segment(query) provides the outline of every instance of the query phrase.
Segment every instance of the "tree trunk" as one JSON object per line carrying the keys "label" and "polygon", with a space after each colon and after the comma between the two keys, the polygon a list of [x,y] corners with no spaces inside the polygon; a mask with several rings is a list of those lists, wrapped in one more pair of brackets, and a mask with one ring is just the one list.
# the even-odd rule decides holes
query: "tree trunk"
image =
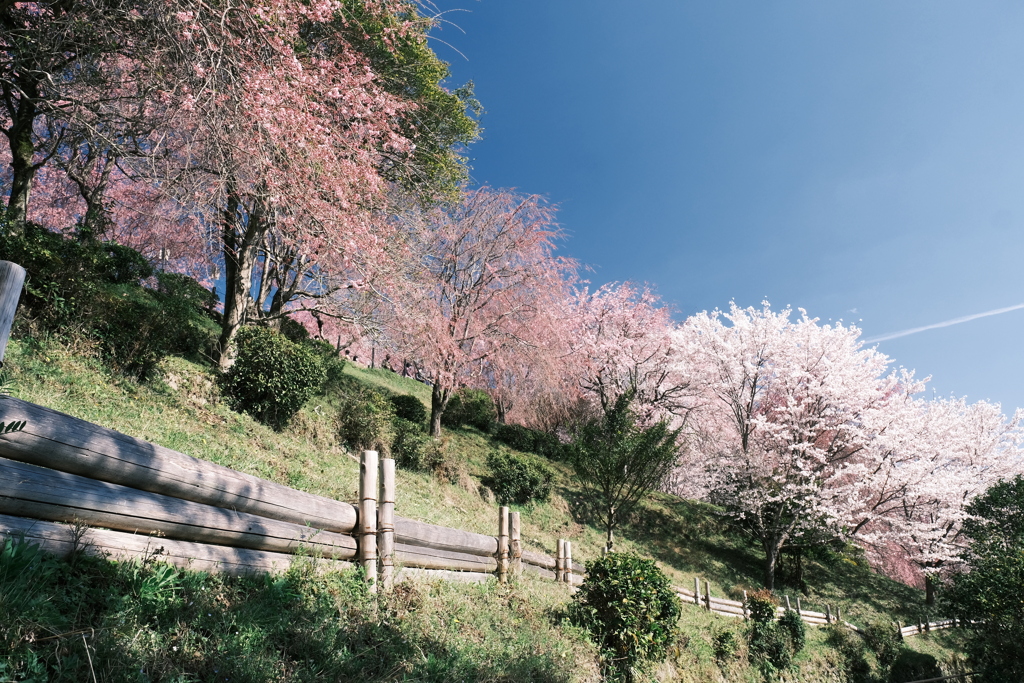
{"label": "tree trunk", "polygon": [[438,438],[441,434],[441,418],[448,404],[449,398],[451,393],[449,389],[442,388],[437,375],[432,387],[431,402],[430,436]]}
{"label": "tree trunk", "polygon": [[24,233],[31,189],[34,175],[38,167],[32,164],[35,151],[32,138],[32,128],[37,112],[36,108],[30,97],[22,96],[13,112],[7,108],[13,122],[10,128],[4,130],[9,142],[12,174],[11,189],[8,205],[8,215],[11,234],[20,235]]}
{"label": "tree trunk", "polygon": [[935,603],[937,583],[933,574],[925,574],[926,601],[926,605],[933,606]]}
{"label": "tree trunk", "polygon": [[231,197],[224,213],[224,222],[222,228],[222,245],[225,268],[225,293],[221,332],[218,343],[217,358],[219,368],[224,371],[230,368],[234,361],[231,345],[235,335],[243,322],[250,302],[253,273],[257,263],[258,247],[267,228],[261,211],[258,206],[251,210],[247,221],[239,215],[241,205],[238,197]]}
{"label": "tree trunk", "polygon": [[774,590],[774,586],[775,572],[782,543],[780,539],[779,541],[764,541],[763,546],[766,553],[765,574],[765,586],[769,591]]}
{"label": "tree trunk", "polygon": [[607,552],[613,552],[615,519],[615,509],[611,507],[608,511],[606,521],[606,544]]}

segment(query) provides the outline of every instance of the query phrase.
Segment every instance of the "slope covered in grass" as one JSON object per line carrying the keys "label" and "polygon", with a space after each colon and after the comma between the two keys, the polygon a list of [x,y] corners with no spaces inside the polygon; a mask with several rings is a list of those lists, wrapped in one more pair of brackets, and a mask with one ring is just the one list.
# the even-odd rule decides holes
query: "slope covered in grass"
{"label": "slope covered in grass", "polygon": [[[277,432],[231,410],[221,397],[211,368],[174,356],[162,361],[158,378],[144,385],[112,375],[90,351],[43,338],[12,340],[6,357],[13,395],[208,460],[304,490],[342,500],[355,501],[359,463],[338,438],[337,417],[339,397],[328,392],[309,401],[284,432]],[[761,585],[762,553],[726,525],[713,506],[656,493],[618,533],[617,549],[655,558],[676,585],[692,587],[694,576],[710,582],[713,595],[735,597]],[[472,428],[447,432],[443,445],[461,465],[444,480],[426,472],[398,470],[398,515],[487,534],[496,534],[498,508],[485,485],[488,476],[487,455],[498,446],[486,435]],[[854,623],[914,621],[923,613],[923,593],[873,573],[855,550],[830,551],[805,559],[803,605],[821,611],[826,604],[840,607],[845,618]],[[493,606],[504,600],[539,600],[533,618],[544,619],[547,645],[522,646],[552,653],[551,663],[571,658],[570,670],[594,673],[594,650],[579,646],[579,634],[559,623],[558,612],[569,597],[562,587],[524,584],[507,595],[487,588],[418,588],[432,611],[485,610],[502,614],[484,625],[460,627],[470,642],[480,644],[530,626],[521,615]],[[554,555],[557,538],[571,539],[577,561],[598,558],[605,538],[587,498],[564,465],[550,462],[556,481],[549,501],[521,506],[525,547]],[[760,675],[746,663],[741,650],[720,661],[716,658],[715,637],[725,631],[740,631],[741,622],[690,608],[683,609],[681,640],[658,674],[661,680],[760,680]],[[819,629],[810,629],[809,648],[797,657],[791,680],[844,680],[842,660]],[[386,370],[371,370],[347,363],[344,373],[349,380],[390,392],[414,395],[428,405],[429,387]],[[938,635],[909,642],[941,660],[956,659],[957,635]],[[396,661],[395,670],[373,680],[456,680]],[[392,637],[412,639],[426,661],[437,656],[415,638],[430,639],[431,626],[424,620],[420,635],[392,633]],[[98,621],[36,627],[49,631],[66,627],[97,627]],[[244,601],[251,584],[238,584],[230,601]],[[560,680],[560,665],[533,680]],[[777,592],[795,597],[799,590],[782,582]],[[447,654],[459,649],[450,643],[430,641]],[[174,640],[171,630],[146,637]],[[172,676],[148,680],[207,680]],[[468,678],[464,680],[520,680],[515,678]]]}

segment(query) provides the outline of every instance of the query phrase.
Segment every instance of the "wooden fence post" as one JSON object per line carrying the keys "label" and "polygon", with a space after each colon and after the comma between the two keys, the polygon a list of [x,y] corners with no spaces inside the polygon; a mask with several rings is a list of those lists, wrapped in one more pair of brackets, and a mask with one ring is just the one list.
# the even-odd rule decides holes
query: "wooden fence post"
{"label": "wooden fence post", "polygon": [[710,585],[708,580],[705,580],[704,584],[705,586],[705,595],[706,609],[711,612],[711,604]]}
{"label": "wooden fence post", "polygon": [[509,552],[509,508],[506,506],[500,506],[499,511],[498,554],[497,570],[499,582],[506,583],[508,578]]}
{"label": "wooden fence post", "polygon": [[565,554],[564,539],[557,539],[555,578],[556,582],[564,582]]}
{"label": "wooden fence post", "polygon": [[802,617],[802,615],[801,600],[799,596],[796,599],[797,607],[797,611],[798,615]]}
{"label": "wooden fence post", "polygon": [[371,592],[377,592],[377,545],[376,541],[377,505],[377,492],[378,456],[377,451],[367,450],[363,452],[360,464],[359,551],[360,563],[365,572],[365,577]]}
{"label": "wooden fence post", "polygon": [[836,605],[836,620],[840,625],[844,622],[842,621],[841,606]]}
{"label": "wooden fence post", "polygon": [[2,364],[11,328],[21,293],[25,277],[25,270],[20,265],[7,261],[0,261],[0,367]]}
{"label": "wooden fence post", "polygon": [[512,573],[517,576],[522,573],[522,553],[520,512],[516,511],[510,512],[509,529],[509,536],[511,549],[512,565]]}
{"label": "wooden fence post", "polygon": [[826,623],[830,624],[831,622],[832,624],[832,618],[831,607],[828,605],[825,606],[826,610]]}
{"label": "wooden fence post", "polygon": [[566,583],[572,586],[572,578],[573,574],[572,559],[571,541],[566,540],[564,543],[564,547],[565,559],[564,557],[565,566],[564,579]]}
{"label": "wooden fence post", "polygon": [[746,589],[743,592],[743,601],[742,605],[743,615],[743,619],[746,621],[749,615],[748,608],[748,595]]}
{"label": "wooden fence post", "polygon": [[785,597],[786,611],[791,611],[791,606],[790,597],[791,596],[787,595],[783,597]]}
{"label": "wooden fence post", "polygon": [[700,604],[700,582],[699,577],[694,577],[694,603],[699,606]]}
{"label": "wooden fence post", "polygon": [[396,481],[395,462],[393,458],[385,456],[380,462],[380,497],[378,511],[378,540],[380,580],[385,590],[389,590],[393,587],[394,579],[394,559],[395,547],[394,536],[395,530],[394,515],[396,499]]}
{"label": "wooden fence post", "polygon": [[898,639],[903,642],[904,638],[902,628],[902,622],[899,620],[896,621]]}

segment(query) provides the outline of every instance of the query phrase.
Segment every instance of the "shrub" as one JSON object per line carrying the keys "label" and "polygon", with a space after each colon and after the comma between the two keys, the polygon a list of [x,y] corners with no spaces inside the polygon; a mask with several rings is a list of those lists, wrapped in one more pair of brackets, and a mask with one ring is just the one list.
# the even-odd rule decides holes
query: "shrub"
{"label": "shrub", "polygon": [[784,621],[775,619],[777,604],[770,591],[762,590],[750,594],[746,603],[752,620],[748,632],[748,655],[751,662],[760,668],[764,675],[769,676],[790,666],[793,654],[802,649],[805,636],[803,623],[795,612],[787,611],[785,615],[791,614],[797,618],[797,624],[791,624],[791,616]]}
{"label": "shrub", "polygon": [[826,627],[826,644],[836,650],[840,657],[846,679],[850,683],[869,683],[872,679],[870,665],[866,657],[866,648],[862,639],[854,634],[846,627],[841,624],[833,624]]}
{"label": "shrub", "polygon": [[307,348],[288,341],[283,335],[268,329],[246,326],[236,334],[237,355],[234,365],[221,378],[222,390],[236,409],[244,411],[263,423],[278,429],[282,429],[308,399],[321,389],[326,377],[324,365],[321,359]]}
{"label": "shrub", "polygon": [[503,450],[494,450],[488,457],[487,463],[492,472],[488,483],[489,487],[493,490],[499,502],[506,504],[511,503],[524,504],[534,500],[543,501],[549,497],[552,485],[553,473],[550,468],[539,462],[535,462]]}
{"label": "shrub", "polygon": [[736,655],[738,648],[738,643],[736,633],[731,630],[724,630],[714,635],[712,640],[715,659],[720,665],[725,663]]}
{"label": "shrub", "polygon": [[394,395],[390,397],[392,403],[394,412],[397,417],[415,423],[421,423],[425,422],[427,415],[426,409],[422,402],[414,396],[410,395]]}
{"label": "shrub", "polygon": [[435,464],[431,461],[432,439],[425,433],[422,425],[408,420],[398,416],[394,421],[394,438],[392,444],[391,451],[398,467],[419,471],[431,471]]}
{"label": "shrub", "polygon": [[533,431],[523,426],[515,424],[500,424],[495,427],[493,431],[494,438],[514,449],[523,452],[534,452],[536,442]]}
{"label": "shrub", "polygon": [[338,412],[338,434],[342,441],[352,448],[357,450],[370,449],[388,453],[394,440],[394,413],[390,400],[382,393],[357,384],[342,394],[342,403]]}
{"label": "shrub", "polygon": [[943,673],[936,659],[933,655],[914,651],[904,647],[893,662],[890,671],[888,680],[894,683],[902,683],[906,681],[925,680],[942,677]]}
{"label": "shrub", "polygon": [[600,650],[606,675],[610,680],[635,681],[636,669],[642,669],[649,661],[662,659],[675,638],[681,606],[668,580],[654,562],[629,553],[611,553],[600,559],[586,563],[587,577],[569,605],[569,620],[587,631]]}
{"label": "shrub", "polygon": [[896,626],[890,622],[871,622],[864,627],[862,634],[866,645],[873,651],[880,666],[886,669],[890,669],[900,655],[903,646]]}
{"label": "shrub", "polygon": [[496,419],[496,413],[492,399],[486,391],[465,388],[461,388],[450,399],[447,407],[442,415],[442,425],[451,428],[461,428],[465,426],[472,426],[484,432],[490,431]]}
{"label": "shrub", "polygon": [[778,622],[780,627],[788,634],[790,644],[793,654],[800,652],[804,647],[806,643],[806,625],[797,612],[788,608],[779,618]]}

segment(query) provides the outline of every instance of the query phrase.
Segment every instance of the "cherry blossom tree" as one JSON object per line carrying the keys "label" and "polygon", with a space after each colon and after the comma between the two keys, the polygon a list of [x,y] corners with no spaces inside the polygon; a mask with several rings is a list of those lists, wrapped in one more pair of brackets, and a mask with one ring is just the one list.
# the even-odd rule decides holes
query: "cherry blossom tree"
{"label": "cherry blossom tree", "polygon": [[772,589],[780,550],[791,539],[822,529],[840,533],[849,493],[841,484],[848,465],[874,456],[869,454],[878,426],[884,424],[894,398],[917,388],[911,376],[888,371],[889,359],[874,349],[862,349],[857,328],[841,325],[821,325],[801,311],[800,319],[790,320],[793,311],[772,312],[766,303],[762,309],[740,308],[733,304],[728,312],[701,313],[688,319],[680,333],[690,348],[691,367],[697,371],[702,392],[699,421],[702,438],[696,442],[706,460],[711,499],[724,505],[737,524],[760,544],[765,554],[765,584]]}
{"label": "cherry blossom tree", "polygon": [[554,221],[554,210],[538,196],[523,196],[510,191],[485,188],[468,192],[461,203],[446,211],[414,212],[404,219],[410,258],[403,283],[384,293],[390,305],[390,318],[385,329],[396,351],[428,372],[432,382],[431,435],[440,435],[441,417],[454,390],[461,384],[488,389],[486,378],[511,369],[516,347],[530,348],[545,343],[539,333],[548,326],[542,320],[554,310],[549,303],[563,292],[575,264],[553,254],[559,233]]}
{"label": "cherry blossom tree", "polygon": [[1001,478],[1009,477],[1024,470],[1018,451],[1021,411],[1008,420],[998,406],[984,401],[971,404],[962,399],[908,399],[902,409],[892,411],[893,420],[877,438],[880,456],[871,465],[850,473],[857,483],[855,490],[859,505],[851,511],[850,534],[869,549],[874,557],[884,557],[897,549],[924,574],[927,604],[933,604],[937,575],[953,563],[962,551],[961,532],[969,503]]}
{"label": "cherry blossom tree", "polygon": [[578,290],[567,319],[568,324],[563,331],[568,349],[565,360],[565,371],[571,374],[580,391],[591,399],[605,411],[610,410],[620,396],[628,392],[633,396],[633,408],[646,422],[665,418],[680,422],[690,413],[693,403],[688,363],[677,337],[669,309],[662,304],[649,288],[640,288],[630,283],[606,284],[592,292],[585,289]]}

